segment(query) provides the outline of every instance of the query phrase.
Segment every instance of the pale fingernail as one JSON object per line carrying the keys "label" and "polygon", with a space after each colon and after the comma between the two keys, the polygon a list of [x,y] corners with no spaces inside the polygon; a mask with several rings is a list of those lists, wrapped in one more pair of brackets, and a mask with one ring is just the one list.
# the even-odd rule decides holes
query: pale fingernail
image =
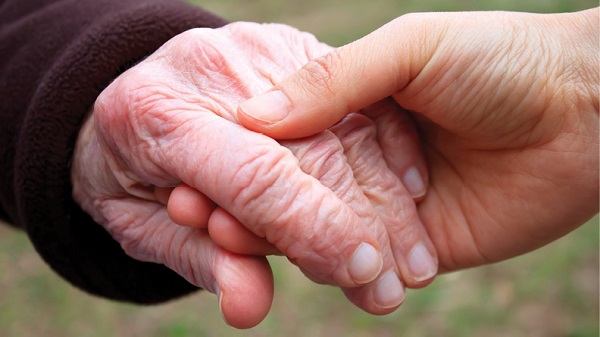
{"label": "pale fingernail", "polygon": [[387,309],[399,306],[403,302],[405,295],[405,289],[397,275],[392,269],[383,275],[378,281],[374,294],[374,299],[377,306],[383,309]]}
{"label": "pale fingernail", "polygon": [[285,118],[290,113],[290,104],[288,100],[281,91],[271,91],[252,98],[241,104],[239,108],[239,111],[252,118],[260,122],[268,124],[278,122]]}
{"label": "pale fingernail", "polygon": [[370,244],[366,243],[362,243],[357,249],[351,259],[348,268],[349,273],[352,279],[358,284],[365,284],[375,279],[381,271],[383,264],[383,259],[380,252]]}
{"label": "pale fingernail", "polygon": [[421,175],[416,167],[410,167],[406,172],[403,177],[403,183],[406,188],[410,194],[412,198],[417,198],[422,196],[426,193],[426,189],[424,181]]}
{"label": "pale fingernail", "polygon": [[219,311],[221,314],[222,318],[226,324],[231,325],[224,314],[222,308],[222,294],[218,285],[216,281],[213,286],[214,292],[217,296],[218,300]]}
{"label": "pale fingernail", "polygon": [[437,265],[433,258],[427,249],[422,243],[418,243],[412,250],[409,255],[409,268],[412,275],[415,281],[419,282],[427,280],[434,276],[437,272]]}

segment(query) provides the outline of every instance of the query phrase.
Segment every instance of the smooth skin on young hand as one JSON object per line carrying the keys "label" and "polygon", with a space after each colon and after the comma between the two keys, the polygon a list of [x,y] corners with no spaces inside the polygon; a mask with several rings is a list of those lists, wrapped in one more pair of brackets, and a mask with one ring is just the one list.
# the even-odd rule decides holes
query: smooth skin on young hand
{"label": "smooth skin on young hand", "polygon": [[[277,138],[291,138],[308,136],[332,126],[348,114],[364,108],[387,97],[392,97],[398,107],[411,111],[419,129],[429,167],[429,190],[418,206],[418,212],[438,252],[440,271],[449,271],[500,261],[538,248],[572,231],[598,212],[599,62],[600,9],[596,8],[576,13],[542,14],[499,12],[443,13],[410,14],[400,17],[365,37],[315,60],[265,93],[241,104],[237,117],[246,128]],[[398,153],[387,151],[385,158],[394,158]]]}

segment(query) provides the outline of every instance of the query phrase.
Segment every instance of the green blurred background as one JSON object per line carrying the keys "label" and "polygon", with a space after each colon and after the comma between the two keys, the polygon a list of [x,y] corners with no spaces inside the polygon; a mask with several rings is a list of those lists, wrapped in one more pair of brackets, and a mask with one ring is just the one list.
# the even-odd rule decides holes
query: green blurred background
{"label": "green blurred background", "polygon": [[[0,225],[0,336],[78,336],[178,337],[195,336],[308,336],[312,337],[355,336],[532,336],[549,337],[584,336],[597,337],[599,333],[599,226],[597,217],[570,235],[533,253],[495,265],[441,276],[428,289],[409,291],[404,305],[396,312],[387,316],[371,316],[352,306],[336,288],[313,285],[282,258],[272,258],[276,281],[276,295],[271,314],[255,329],[240,331],[228,327],[222,322],[215,297],[207,293],[200,293],[159,306],[144,307],[112,302],[92,297],[73,288],[50,271],[37,255],[24,234]],[[195,2],[230,20],[287,23],[314,34],[323,41],[335,46],[344,44],[360,37],[403,13],[418,11],[501,10],[543,12],[559,12],[574,11],[598,6],[598,2],[589,0],[412,0],[403,1],[381,0],[315,0],[293,1],[259,0],[196,0]]]}

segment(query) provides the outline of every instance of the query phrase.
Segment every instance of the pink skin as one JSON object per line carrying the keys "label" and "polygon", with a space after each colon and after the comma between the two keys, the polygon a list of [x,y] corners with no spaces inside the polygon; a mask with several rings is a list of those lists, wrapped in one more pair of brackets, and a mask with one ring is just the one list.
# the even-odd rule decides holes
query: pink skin
{"label": "pink skin", "polygon": [[[599,64],[599,7],[575,13],[545,14],[499,12],[449,13],[417,13],[400,17],[363,38],[312,61],[296,73],[261,95],[241,105],[238,117],[247,128],[275,137],[301,137],[326,129],[348,114],[391,96],[397,104],[413,112],[429,167],[429,190],[418,206],[419,215],[437,250],[441,271],[451,271],[504,260],[538,248],[572,231],[598,212]],[[392,157],[402,153],[393,151],[385,154]]]}
{"label": "pink skin", "polygon": [[[307,155],[314,155],[314,145],[308,147],[307,142],[311,138],[298,141],[282,141],[281,143],[291,149],[300,160],[300,165],[304,171],[318,178],[333,190],[355,209],[361,209],[364,203],[369,202],[373,207],[376,214],[364,214],[368,217],[378,216],[385,222],[388,234],[394,233],[396,247],[389,247],[403,252],[399,265],[401,275],[412,275],[408,268],[408,263],[404,258],[417,241],[426,233],[420,232],[420,220],[416,216],[414,201],[404,189],[397,176],[390,170],[376,137],[379,127],[402,130],[402,135],[411,135],[415,132],[406,129],[411,127],[407,120],[398,119],[396,114],[403,113],[388,102],[370,108],[361,115],[354,113],[330,130],[344,149],[345,159],[350,165],[354,178],[368,200],[359,199],[360,192],[352,193],[338,189],[336,185],[329,185],[326,181],[338,181],[337,175],[331,176],[331,171],[320,172],[319,168],[328,165],[314,165],[312,161],[304,160]],[[202,228],[208,228],[211,238],[222,247],[230,251],[241,254],[260,255],[276,254],[280,251],[263,238],[257,236],[246,228],[242,223],[221,208],[217,208],[206,222],[206,214],[201,211],[203,203],[208,199],[199,192],[186,186],[182,185],[173,190],[168,201],[169,213],[172,219],[180,219],[181,215],[189,212],[189,207],[176,207],[174,200],[186,199],[185,205],[197,201],[196,215],[183,221],[174,221],[181,225]],[[384,314],[397,307],[387,308],[375,305],[375,289],[369,287],[343,288],[349,299],[358,306],[372,313]],[[314,282],[327,283],[301,267]],[[411,283],[415,287],[421,287],[429,283],[430,279]],[[409,142],[408,138],[401,142],[388,144],[396,151],[403,142]],[[395,270],[392,265],[385,264],[383,270]],[[419,227],[408,226],[404,223],[419,224]],[[335,150],[335,143],[325,147]],[[369,117],[382,122],[376,124]],[[318,156],[317,159],[332,156]],[[312,138],[325,138],[320,135]],[[394,260],[390,255],[389,260]]]}
{"label": "pink skin", "polygon": [[[195,285],[217,293],[224,318],[232,326],[244,328],[258,324],[268,312],[273,294],[272,275],[265,257],[235,254],[218,246],[208,234],[207,227],[216,240],[226,246],[218,229],[221,224],[241,225],[255,236],[259,254],[279,252],[287,256],[315,281],[341,286],[351,301],[370,313],[383,314],[396,310],[404,297],[399,278],[409,286],[419,287],[431,282],[436,270],[435,251],[417,215],[415,203],[399,178],[414,167],[427,185],[427,170],[411,120],[393,104],[381,104],[349,117],[331,130],[303,139],[278,143],[272,139],[238,126],[236,107],[245,100],[264,91],[330,48],[319,43],[311,36],[285,26],[237,23],[216,30],[198,29],[188,31],[174,38],[145,60],[118,77],[98,98],[91,117],[86,121],[78,138],[72,169],[73,195],[76,201],[121,244],[126,253],[139,260],[165,264]],[[415,277],[406,265],[405,257],[416,245],[425,247],[432,264],[426,277]],[[355,264],[356,250],[366,244],[373,247],[374,255]],[[391,139],[380,139],[388,130],[405,130]],[[392,148],[407,156],[391,159],[385,154]],[[423,197],[424,190],[412,195]]]}

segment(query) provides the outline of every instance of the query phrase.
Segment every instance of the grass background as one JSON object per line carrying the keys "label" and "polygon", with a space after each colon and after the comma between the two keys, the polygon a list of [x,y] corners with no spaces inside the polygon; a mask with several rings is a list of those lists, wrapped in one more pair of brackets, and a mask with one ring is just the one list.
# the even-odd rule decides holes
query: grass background
{"label": "grass background", "polygon": [[[159,336],[177,337],[198,336],[308,336],[315,337],[346,336],[484,336],[597,337],[599,333],[599,226],[597,217],[568,236],[533,253],[498,264],[441,276],[427,289],[408,292],[404,306],[389,316],[372,316],[364,313],[347,302],[339,290],[312,284],[282,258],[271,258],[275,271],[276,295],[272,310],[264,322],[254,329],[239,331],[228,327],[221,321],[216,299],[208,293],[200,293],[159,306],[144,307],[112,302],[90,296],[75,289],[56,276],[39,258],[23,233],[0,225],[0,336],[74,336],[81,337],[112,336],[144,337]],[[573,11],[598,6],[598,1],[582,0],[411,0],[403,1],[381,0],[315,0],[293,1],[259,0],[209,0],[196,2],[230,20],[287,23],[314,34],[323,41],[335,46],[344,44],[360,37],[401,14],[414,11],[500,10],[547,12]]]}

